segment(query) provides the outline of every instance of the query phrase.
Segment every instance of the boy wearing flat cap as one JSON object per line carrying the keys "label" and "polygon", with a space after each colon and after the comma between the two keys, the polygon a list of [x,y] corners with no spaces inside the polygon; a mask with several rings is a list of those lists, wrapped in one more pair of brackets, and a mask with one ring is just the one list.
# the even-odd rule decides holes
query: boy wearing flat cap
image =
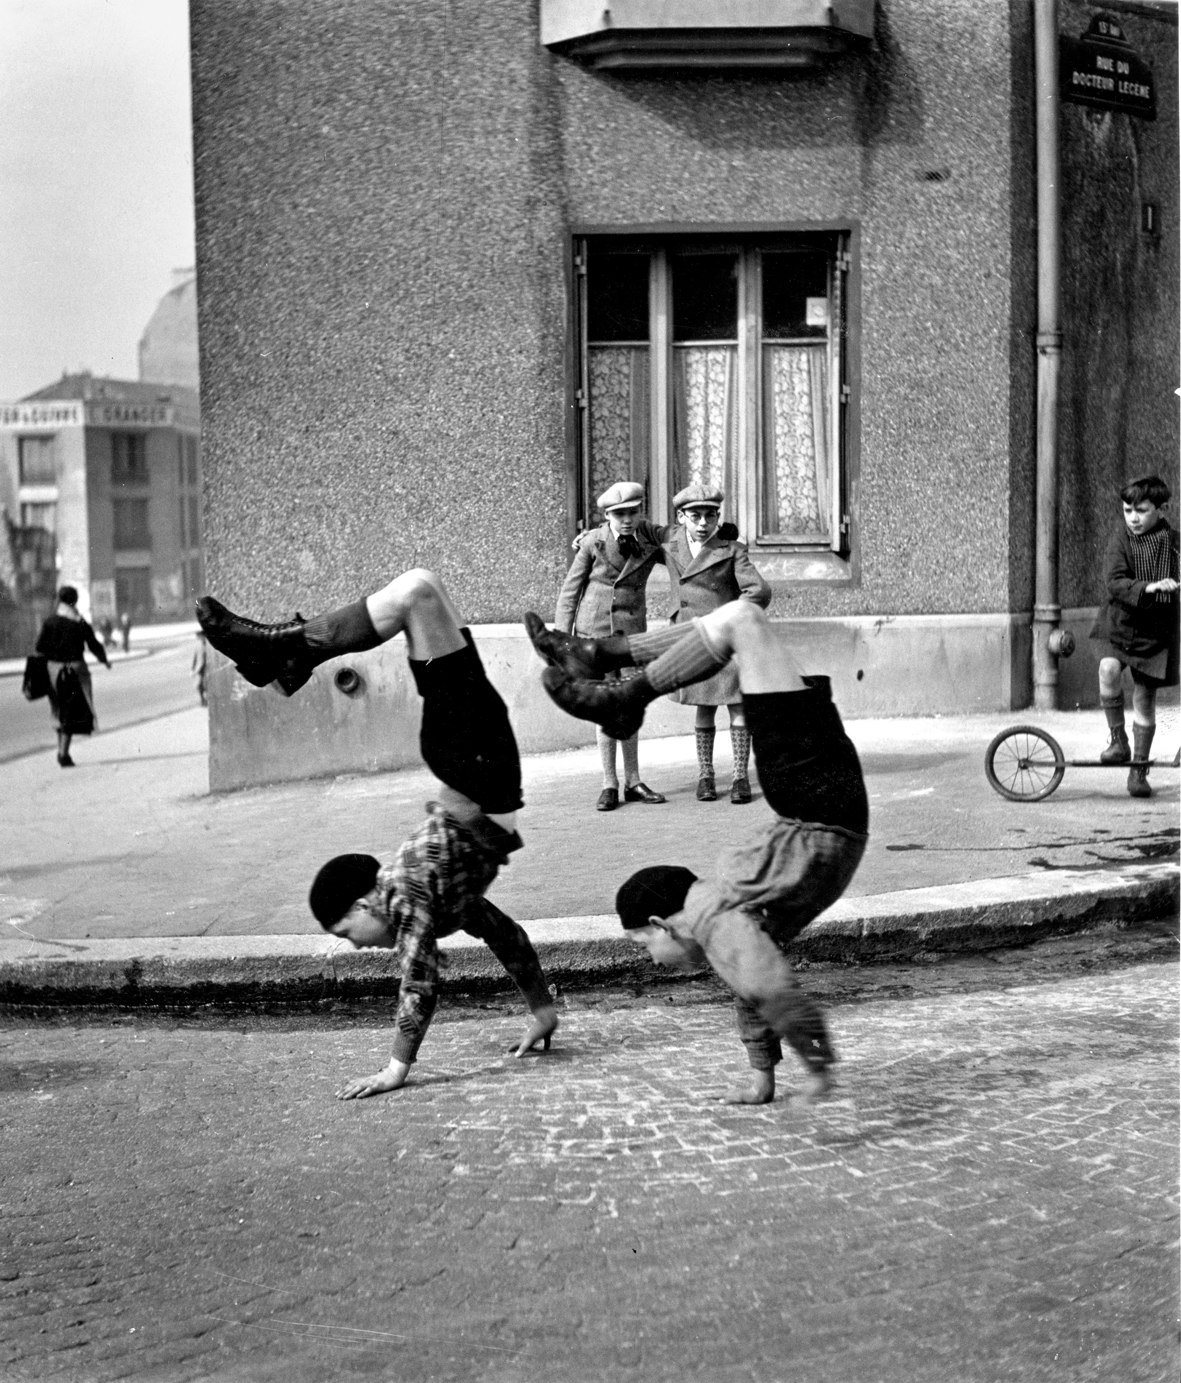
{"label": "boy wearing flat cap", "polygon": [[[672,500],[678,528],[663,546],[671,584],[671,620],[684,623],[739,598],[765,609],[770,605],[772,590],[751,562],[746,544],[719,534],[719,519],[724,497],[722,490],[695,484],[679,491]],[[697,801],[717,800],[713,762],[717,706],[727,705],[734,767],[729,799],[733,805],[749,803],[752,797],[748,770],[750,743],[735,664],[731,661],[711,678],[673,691],[669,699],[696,708],[695,731],[698,766]]]}
{"label": "boy wearing flat cap", "polygon": [[[559,595],[554,621],[560,631],[590,637],[637,633],[646,630],[646,586],[654,566],[666,559],[661,545],[666,533],[640,517],[645,493],[640,483],[619,481],[598,497],[597,504],[606,517],[603,525],[580,534],[575,545],[575,556]],[[660,805],[667,800],[640,780],[638,737],[633,735],[622,742],[625,779],[623,801]],[[616,740],[600,728],[597,733],[604,782],[595,808],[600,811],[613,811],[620,803],[616,761]]]}
{"label": "boy wearing flat cap", "polygon": [[[832,701],[827,677],[805,676],[757,603],[739,599],[683,624],[619,639],[579,640],[529,624],[535,649],[548,664],[542,679],[551,698],[574,716],[594,721],[616,737],[636,732],[649,702],[679,687],[703,681],[734,659],[764,796],[776,815],[747,845],[721,856],[716,880],[708,884],[680,865],[658,865],[635,873],[621,886],[615,903],[625,930],[659,964],[689,971],[707,963],[735,993],[738,1028],[755,1076],[730,1098],[739,1103],[766,1103],[773,1099],[782,1038],[795,1050],[809,1071],[805,1094],[814,1098],[828,1092],[834,1056],[820,1010],[797,986],[784,947],[848,887],[867,842],[868,802],[858,757]],[[603,681],[608,671],[628,666],[642,668],[641,676],[625,681]]]}
{"label": "boy wearing flat cap", "polygon": [[268,625],[241,618],[209,596],[197,601],[197,618],[210,644],[235,663],[240,674],[257,687],[272,684],[289,696],[305,684],[317,665],[347,653],[366,650],[404,632],[412,673],[423,702],[420,745],[423,758],[443,784],[439,802],[428,803],[426,821],[384,868],[370,855],[350,854],[333,858],[318,872],[309,896],[310,909],[325,930],[360,947],[396,949],[401,975],[392,1058],[383,1071],[348,1082],[337,1098],[361,1098],[400,1088],[407,1080],[436,1005],[439,938],[461,930],[486,941],[517,985],[533,1016],[515,1054],[522,1057],[540,1041],[547,1050],[559,1020],[538,958],[524,930],[483,895],[520,844],[515,815],[523,804],[518,750],[503,701],[488,681],[477,652],[440,579],[430,571],[415,568],[363,600],[311,620]]}

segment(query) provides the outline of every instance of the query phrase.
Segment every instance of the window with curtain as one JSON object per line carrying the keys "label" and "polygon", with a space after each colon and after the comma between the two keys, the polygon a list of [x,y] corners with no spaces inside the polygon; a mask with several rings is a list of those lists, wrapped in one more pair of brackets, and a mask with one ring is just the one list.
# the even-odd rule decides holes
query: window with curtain
{"label": "window with curtain", "polygon": [[576,401],[581,411],[579,468],[584,522],[595,523],[594,497],[616,480],[629,479],[645,484],[651,516],[659,522],[671,519],[671,497],[689,483],[720,486],[727,495],[726,514],[752,543],[766,548],[847,550],[845,427],[845,282],[848,264],[844,233],[826,231],[741,238],[593,236],[576,244],[580,358]]}

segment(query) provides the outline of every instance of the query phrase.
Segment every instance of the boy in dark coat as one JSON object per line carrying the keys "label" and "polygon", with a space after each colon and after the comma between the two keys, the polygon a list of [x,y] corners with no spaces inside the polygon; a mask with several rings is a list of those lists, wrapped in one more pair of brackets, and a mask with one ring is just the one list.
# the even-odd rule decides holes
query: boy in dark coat
{"label": "boy in dark coat", "polygon": [[[771,603],[771,589],[751,561],[745,543],[722,537],[718,529],[723,496],[722,491],[695,484],[682,490],[672,499],[679,526],[663,547],[672,589],[671,620],[685,622],[738,598],[749,600],[764,609]],[[731,662],[709,679],[674,691],[669,699],[696,708],[695,731],[698,766],[697,801],[715,801],[717,796],[713,763],[716,707],[727,705],[733,758],[733,777],[729,796],[732,804],[748,804],[752,798],[748,771],[750,740],[742,704],[737,667]]]}
{"label": "boy in dark coat", "polygon": [[[634,873],[619,890],[615,904],[625,930],[659,964],[691,970],[707,962],[735,993],[738,1025],[755,1078],[731,1097],[738,1103],[765,1103],[772,1100],[783,1038],[808,1066],[807,1096],[818,1097],[830,1088],[829,1068],[835,1059],[819,1008],[799,990],[783,947],[842,894],[858,866],[867,842],[868,803],[858,757],[831,699],[827,677],[803,677],[793,655],[755,603],[739,599],[694,620],[663,630],[602,640],[575,640],[526,621],[536,650],[548,664],[542,679],[551,698],[571,714],[603,725],[611,734],[624,735],[641,725],[646,704],[674,689],[703,680],[734,658],[763,791],[776,817],[747,845],[721,856],[716,882],[705,883],[683,866],[659,865]],[[630,665],[643,668],[640,677],[624,681],[601,680],[609,670]]]}
{"label": "boy in dark coat", "polygon": [[[666,559],[661,545],[666,532],[641,518],[644,495],[643,487],[634,482],[618,482],[597,498],[597,505],[605,515],[605,523],[578,536],[574,558],[560,592],[554,622],[560,631],[591,637],[636,633],[646,630],[646,586],[654,566]],[[624,801],[661,805],[667,799],[641,781],[637,735],[623,740]],[[596,806],[598,811],[614,811],[620,800],[616,763],[616,741],[600,729],[597,734],[604,780]]]}
{"label": "boy in dark coat", "polygon": [[[1158,687],[1178,685],[1178,580],[1179,576],[1178,535],[1162,514],[1170,498],[1169,487],[1156,475],[1130,482],[1120,493],[1124,520],[1107,547],[1104,572],[1107,596],[1090,634],[1099,656],[1099,689],[1110,732],[1110,743],[1100,756],[1104,763],[1130,763],[1127,791],[1133,797],[1151,797],[1148,762],[1155,730],[1155,701]],[[1133,753],[1124,726],[1125,702],[1121,683],[1124,667],[1130,668],[1133,685]]]}
{"label": "boy in dark coat", "polygon": [[438,576],[415,568],[365,599],[310,620],[266,626],[237,616],[209,596],[197,601],[197,618],[210,644],[235,663],[241,676],[258,687],[274,683],[288,696],[304,685],[318,665],[347,653],[366,650],[404,632],[412,674],[424,703],[420,741],[423,758],[443,784],[439,802],[428,803],[426,821],[384,868],[372,855],[347,854],[329,860],[316,875],[308,902],[323,929],[357,946],[396,949],[401,975],[392,1059],[382,1071],[350,1081],[338,1098],[361,1098],[400,1088],[407,1080],[437,1003],[438,938],[462,930],[486,942],[519,987],[533,1018],[515,1053],[521,1057],[541,1041],[546,1049],[559,1020],[540,963],[525,931],[483,895],[520,844],[515,813],[522,806],[520,760],[504,703],[488,680],[474,645]]}

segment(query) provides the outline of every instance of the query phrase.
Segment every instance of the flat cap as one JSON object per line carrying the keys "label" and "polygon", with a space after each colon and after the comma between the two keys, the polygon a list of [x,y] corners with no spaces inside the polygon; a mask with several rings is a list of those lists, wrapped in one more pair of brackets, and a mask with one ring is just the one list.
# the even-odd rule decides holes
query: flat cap
{"label": "flat cap", "polygon": [[686,486],[675,495],[672,502],[674,511],[687,507],[710,507],[720,509],[724,499],[724,492],[719,488],[712,488],[699,484]]}
{"label": "flat cap", "polygon": [[644,490],[642,485],[634,482],[620,481],[613,485],[597,498],[598,508],[604,512],[618,508],[634,508],[642,506],[644,502]]}

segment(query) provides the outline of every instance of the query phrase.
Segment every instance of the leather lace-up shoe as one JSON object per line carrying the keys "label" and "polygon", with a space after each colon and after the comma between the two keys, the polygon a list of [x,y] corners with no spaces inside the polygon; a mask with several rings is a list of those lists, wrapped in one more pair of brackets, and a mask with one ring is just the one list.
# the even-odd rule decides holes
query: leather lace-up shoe
{"label": "leather lace-up shoe", "polygon": [[752,792],[748,778],[734,778],[731,789],[730,796],[731,803],[736,805],[750,803],[752,799]]}
{"label": "leather lace-up shoe", "polygon": [[244,679],[259,687],[276,682],[288,697],[307,681],[316,663],[307,646],[304,632],[306,623],[298,613],[293,620],[276,624],[264,624],[236,615],[214,598],[205,595],[196,602],[197,619],[210,644],[233,662]]}
{"label": "leather lace-up shoe", "polygon": [[1126,731],[1122,726],[1112,727],[1108,746],[1099,754],[1100,762],[1104,764],[1122,764],[1132,762],[1132,753]]}
{"label": "leather lace-up shoe", "polygon": [[619,793],[617,788],[603,788],[596,802],[596,811],[607,812],[615,810],[619,804]]}
{"label": "leather lace-up shoe", "polygon": [[523,618],[526,631],[538,655],[549,665],[560,668],[575,679],[592,680],[602,676],[596,656],[595,639],[576,639],[560,631],[549,629],[535,612],[527,612]]}
{"label": "leather lace-up shoe", "polygon": [[700,777],[697,784],[696,793],[696,800],[700,802],[709,802],[718,800],[714,776],[710,775]]}
{"label": "leather lace-up shoe", "polygon": [[662,804],[667,801],[665,796],[648,788],[643,782],[638,782],[625,788],[623,801],[631,803]]}
{"label": "leather lace-up shoe", "polygon": [[542,677],[543,684],[552,700],[570,715],[599,724],[610,737],[621,740],[628,739],[642,727],[646,705],[658,696],[643,677],[617,681],[596,681],[571,678],[561,667],[546,667]]}

